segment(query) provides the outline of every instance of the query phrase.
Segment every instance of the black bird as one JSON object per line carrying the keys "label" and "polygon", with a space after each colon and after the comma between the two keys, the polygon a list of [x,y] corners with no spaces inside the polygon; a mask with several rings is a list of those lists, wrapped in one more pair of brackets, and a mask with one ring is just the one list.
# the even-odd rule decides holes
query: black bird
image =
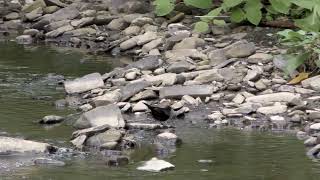
{"label": "black bird", "polygon": [[150,110],[152,115],[156,120],[161,121],[163,122],[168,120],[171,116],[171,112],[172,110],[170,106],[163,107],[155,106],[150,105],[146,103],[144,103]]}

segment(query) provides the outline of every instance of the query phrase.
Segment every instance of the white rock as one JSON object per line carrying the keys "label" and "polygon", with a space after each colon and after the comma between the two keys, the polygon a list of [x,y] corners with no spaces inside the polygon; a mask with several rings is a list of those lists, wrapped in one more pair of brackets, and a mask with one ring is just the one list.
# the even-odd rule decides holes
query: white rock
{"label": "white rock", "polygon": [[158,172],[167,170],[172,169],[176,168],[175,167],[174,165],[170,163],[163,160],[160,160],[154,157],[150,160],[144,163],[144,165],[137,168],[139,170],[154,172]]}
{"label": "white rock", "polygon": [[314,123],[316,124],[312,124],[310,127],[311,130],[320,130],[320,123]]}
{"label": "white rock", "polygon": [[93,74],[89,74],[80,78],[78,78],[72,81],[66,81],[64,84],[65,89],[67,93],[71,94],[74,93],[80,93],[94,89],[104,86],[104,83],[100,74],[98,73],[91,73]]}
{"label": "white rock", "polygon": [[132,111],[135,112],[141,112],[149,110],[148,109],[148,107],[142,102],[146,102],[145,101],[141,101],[139,102],[133,106]]}
{"label": "white rock", "polygon": [[167,140],[171,140],[178,139],[178,136],[172,133],[168,132],[163,132],[165,133],[162,133],[158,135],[157,136],[158,139]]}
{"label": "white rock", "polygon": [[285,105],[281,105],[277,104],[273,106],[261,107],[257,109],[257,112],[267,115],[274,114],[278,114],[285,113],[287,110],[287,106]]}
{"label": "white rock", "polygon": [[267,94],[250,97],[245,100],[248,102],[264,104],[269,104],[275,102],[285,102],[287,103],[292,102],[297,99],[299,99],[302,97],[298,94],[297,94],[286,92],[281,92],[279,93]]}
{"label": "white rock", "polygon": [[235,99],[234,97],[232,101],[235,103],[240,104],[244,102],[245,101],[245,97],[240,94],[237,94],[235,97]]}

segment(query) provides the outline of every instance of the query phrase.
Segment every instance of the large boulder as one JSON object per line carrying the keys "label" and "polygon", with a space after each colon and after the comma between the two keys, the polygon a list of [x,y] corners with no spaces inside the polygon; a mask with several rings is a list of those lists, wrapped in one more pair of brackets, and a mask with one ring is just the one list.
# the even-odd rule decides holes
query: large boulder
{"label": "large boulder", "polygon": [[161,89],[160,90],[160,99],[173,98],[180,98],[185,95],[189,95],[195,97],[202,97],[211,96],[214,90],[214,87],[210,85],[196,85],[186,86],[176,85],[178,86],[165,87]]}
{"label": "large boulder", "polygon": [[20,153],[31,153],[29,152],[36,153],[43,153],[50,152],[53,148],[52,146],[46,143],[43,143],[26,140],[16,138],[6,137],[0,136],[0,154]]}
{"label": "large boulder", "polygon": [[111,105],[101,106],[84,113],[75,123],[74,126],[75,127],[79,129],[83,129],[93,127],[99,126],[108,125],[111,127],[119,128],[123,128],[125,126],[125,122],[122,116],[121,111],[118,106],[117,106],[113,104],[109,104]]}
{"label": "large boulder", "polygon": [[100,74],[98,73],[91,73],[93,74],[89,74],[80,78],[78,78],[72,81],[66,81],[64,84],[65,89],[67,93],[71,94],[76,93],[81,93],[87,91],[104,86],[104,83],[102,78]]}

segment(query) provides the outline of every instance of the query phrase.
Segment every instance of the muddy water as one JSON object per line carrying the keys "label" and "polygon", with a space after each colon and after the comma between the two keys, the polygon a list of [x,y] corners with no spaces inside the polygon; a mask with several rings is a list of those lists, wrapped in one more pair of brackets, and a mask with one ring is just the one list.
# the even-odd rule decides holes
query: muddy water
{"label": "muddy water", "polygon": [[[250,133],[233,130],[201,129],[197,127],[186,127],[184,123],[178,124],[177,133],[182,139],[184,143],[165,159],[177,166],[173,171],[158,173],[150,173],[142,172],[135,170],[141,161],[147,160],[157,154],[151,144],[131,152],[130,164],[124,167],[112,168],[106,166],[104,161],[95,157],[77,158],[66,159],[67,166],[63,167],[46,167],[30,166],[18,168],[14,170],[6,169],[7,173],[0,174],[0,179],[71,180],[129,179],[157,179],[174,180],[182,179],[191,180],[195,179],[200,180],[212,179],[219,180],[300,180],[304,179],[313,180],[318,180],[320,173],[319,163],[306,158],[303,145],[291,135],[256,133]],[[36,121],[47,114],[68,115],[76,111],[65,109],[57,109],[51,104],[56,100],[64,96],[64,91],[56,86],[60,79],[59,74],[68,77],[74,77],[93,72],[106,72],[118,65],[115,58],[86,56],[81,53],[68,50],[58,50],[47,47],[25,47],[10,43],[1,43],[0,48],[0,133],[12,136],[16,136],[53,143],[60,146],[70,146],[68,142],[72,129],[69,125],[71,121],[49,128],[38,125]],[[15,161],[20,161],[23,157],[10,157],[0,156],[0,164],[9,160],[16,166],[20,165]],[[202,164],[197,161],[201,159],[211,160],[214,162],[207,164]]]}

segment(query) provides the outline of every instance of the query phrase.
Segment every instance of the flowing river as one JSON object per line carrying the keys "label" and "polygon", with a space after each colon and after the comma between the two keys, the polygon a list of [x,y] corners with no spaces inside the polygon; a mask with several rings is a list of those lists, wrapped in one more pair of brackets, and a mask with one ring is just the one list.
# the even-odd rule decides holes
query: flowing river
{"label": "flowing river", "polygon": [[[184,143],[177,148],[175,152],[164,158],[176,166],[175,170],[158,173],[141,172],[135,169],[143,162],[157,155],[152,145],[145,145],[131,152],[129,165],[118,167],[108,167],[101,159],[90,156],[83,158],[71,158],[66,160],[66,166],[62,167],[42,166],[24,166],[18,167],[21,157],[9,156],[0,156],[0,162],[10,162],[14,165],[14,169],[0,167],[0,179],[64,180],[82,180],[119,179],[138,180],[143,179],[158,180],[207,180],[211,179],[218,180],[318,180],[320,176],[320,164],[306,157],[303,143],[299,141],[292,135],[267,133],[249,132],[227,129],[222,130],[216,129],[205,129],[195,126],[178,126],[177,133]],[[88,56],[82,53],[69,50],[44,47],[25,47],[11,43],[0,43],[0,135],[19,137],[46,142],[62,147],[70,147],[69,140],[73,130],[69,120],[57,126],[49,127],[41,126],[36,122],[44,116],[52,114],[67,116],[77,111],[69,109],[57,109],[54,105],[54,101],[64,97],[64,91],[56,85],[61,79],[60,75],[70,78],[84,75],[93,72],[104,73],[119,65],[118,58]],[[212,163],[198,163],[202,160],[212,160]]]}

